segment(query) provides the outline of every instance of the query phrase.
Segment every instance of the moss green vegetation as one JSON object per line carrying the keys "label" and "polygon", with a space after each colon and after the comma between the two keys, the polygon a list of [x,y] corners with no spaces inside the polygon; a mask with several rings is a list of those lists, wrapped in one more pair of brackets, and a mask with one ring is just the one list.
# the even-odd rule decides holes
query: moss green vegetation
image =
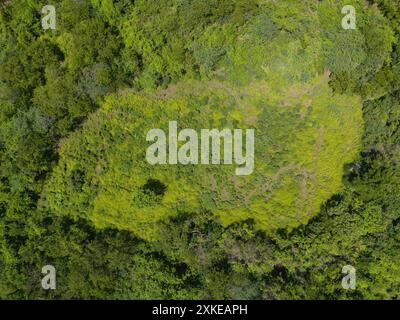
{"label": "moss green vegetation", "polygon": [[[399,9],[389,1],[351,1],[357,12],[357,30],[344,30],[341,26],[343,1],[201,0],[122,1],[100,0],[84,1],[56,0],[57,30],[41,30],[40,11],[45,1],[9,1],[0,5],[0,297],[7,299],[30,298],[163,298],[212,299],[398,298],[400,283],[400,236],[398,223],[400,209],[399,140],[400,98]],[[167,129],[170,120],[177,120],[179,128],[255,129],[255,170],[250,176],[235,176],[235,165],[174,165],[152,166],[146,162],[146,133],[153,128]],[[48,263],[57,268],[57,291],[45,291],[40,286],[41,268]],[[341,288],[341,268],[348,263],[357,268],[357,290],[346,291]]]}
{"label": "moss green vegetation", "polygon": [[[147,97],[127,92],[108,97],[100,110],[88,119],[83,128],[61,143],[59,162],[45,186],[43,202],[54,213],[91,219],[97,227],[114,227],[131,231],[139,237],[150,239],[161,221],[182,213],[199,213],[210,211],[220,218],[223,225],[254,219],[256,229],[266,231],[282,228],[292,228],[308,221],[331,195],[340,189],[344,164],[351,161],[357,152],[361,136],[361,105],[358,99],[343,96],[334,98],[325,78],[315,78],[314,84],[286,86],[287,92],[276,94],[268,83],[256,82],[247,87],[229,88],[218,82],[207,82],[203,84],[185,84],[185,88],[175,87],[177,94],[163,98]],[[250,176],[235,176],[235,165],[150,165],[145,156],[149,144],[144,137],[151,128],[167,128],[170,119],[176,119],[180,128],[245,128],[250,126],[256,129],[255,144],[255,171]],[[166,190],[158,190],[148,182],[155,181]]]}

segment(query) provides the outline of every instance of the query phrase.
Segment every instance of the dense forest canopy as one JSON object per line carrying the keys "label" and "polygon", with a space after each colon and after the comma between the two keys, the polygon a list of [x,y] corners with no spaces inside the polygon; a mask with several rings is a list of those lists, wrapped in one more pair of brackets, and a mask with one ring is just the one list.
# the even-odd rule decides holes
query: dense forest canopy
{"label": "dense forest canopy", "polygon": [[[34,0],[11,0],[0,3],[0,299],[76,298],[131,299],[344,299],[399,298],[400,280],[400,3],[396,0],[315,1],[311,0],[165,0],[151,1],[73,0],[51,1],[56,10],[56,29],[43,29],[41,8],[50,3]],[[148,144],[145,133],[152,128],[167,128],[170,120],[178,121],[180,128],[255,128],[255,170],[250,176],[234,176],[234,166],[151,166],[144,158]],[[40,284],[42,267],[49,264],[57,269],[57,290],[43,290]],[[343,290],[341,268],[350,264],[357,269],[357,287],[353,290]],[[342,28],[342,7],[349,4],[355,7],[357,29]]]}

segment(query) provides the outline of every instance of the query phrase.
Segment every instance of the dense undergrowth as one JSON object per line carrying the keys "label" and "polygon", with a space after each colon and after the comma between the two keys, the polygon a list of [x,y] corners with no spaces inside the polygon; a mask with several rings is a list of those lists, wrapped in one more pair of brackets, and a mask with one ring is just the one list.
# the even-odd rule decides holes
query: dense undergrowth
{"label": "dense undergrowth", "polygon": [[[43,1],[7,1],[0,5],[0,295],[1,299],[36,298],[155,298],[284,299],[398,298],[400,283],[399,217],[400,173],[399,125],[400,117],[400,8],[393,0],[351,1],[357,12],[357,30],[341,29],[341,8],[347,1],[166,0],[156,1],[56,1],[57,30],[42,30],[40,23]],[[195,128],[252,127],[256,129],[256,165],[253,175],[235,178],[232,166],[204,167],[183,166],[151,167],[142,159],[146,148],[145,133],[151,128],[166,127],[169,120],[178,120],[179,126]],[[41,267],[50,263],[57,268],[57,290],[45,291],[40,287]],[[341,266],[352,264],[357,270],[357,290],[347,291],[341,288]]]}

